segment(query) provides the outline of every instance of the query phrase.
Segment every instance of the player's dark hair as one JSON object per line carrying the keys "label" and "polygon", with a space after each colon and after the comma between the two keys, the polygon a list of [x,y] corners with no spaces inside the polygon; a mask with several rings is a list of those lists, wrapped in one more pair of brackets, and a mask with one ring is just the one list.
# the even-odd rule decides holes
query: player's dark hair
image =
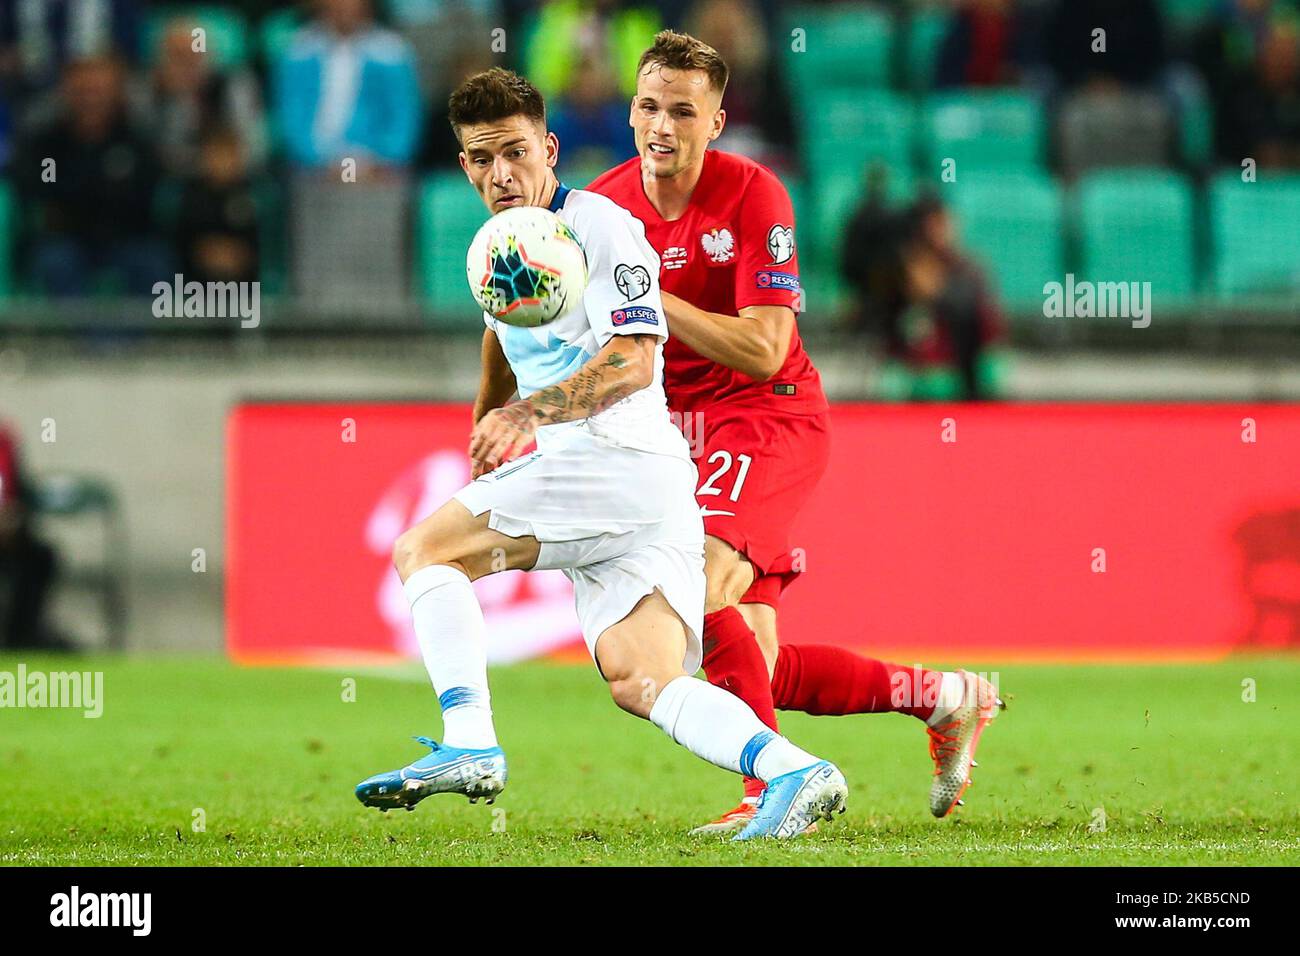
{"label": "player's dark hair", "polygon": [[652,46],[643,53],[638,63],[637,76],[641,75],[649,68],[666,67],[675,70],[690,71],[699,70],[705,72],[712,88],[722,95],[729,79],[729,69],[724,59],[715,49],[690,35],[665,29],[656,35]]}
{"label": "player's dark hair", "polygon": [[494,122],[521,114],[538,124],[544,131],[546,123],[545,103],[541,93],[523,77],[516,73],[499,67],[494,67],[470,77],[451,93],[448,103],[450,123],[459,141],[461,127],[476,124]]}

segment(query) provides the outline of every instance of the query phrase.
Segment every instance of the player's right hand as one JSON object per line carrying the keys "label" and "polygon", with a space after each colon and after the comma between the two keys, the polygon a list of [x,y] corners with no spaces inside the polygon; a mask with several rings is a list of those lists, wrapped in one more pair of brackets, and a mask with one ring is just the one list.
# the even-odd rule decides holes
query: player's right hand
{"label": "player's right hand", "polygon": [[533,439],[536,432],[537,423],[532,413],[532,406],[525,401],[520,400],[489,412],[476,423],[470,440],[469,455],[476,469],[481,468],[484,474],[501,464],[517,456]]}

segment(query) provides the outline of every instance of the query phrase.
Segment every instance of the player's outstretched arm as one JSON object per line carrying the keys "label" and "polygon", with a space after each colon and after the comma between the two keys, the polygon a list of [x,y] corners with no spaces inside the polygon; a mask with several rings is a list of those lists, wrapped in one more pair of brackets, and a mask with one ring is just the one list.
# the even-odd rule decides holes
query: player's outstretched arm
{"label": "player's outstretched arm", "polygon": [[547,424],[584,419],[595,415],[651,383],[659,337],[651,334],[621,334],[612,336],[603,349],[569,378],[540,390],[528,397],[487,412],[475,426],[469,450],[476,474],[490,471],[499,464],[512,458],[531,441],[538,427]]}
{"label": "player's outstretched arm", "polygon": [[481,371],[479,387],[473,410],[473,423],[477,424],[487,412],[502,407],[514,396],[517,390],[516,378],[502,349],[497,334],[488,328],[484,334],[481,350]]}
{"label": "player's outstretched arm", "polygon": [[759,305],[742,308],[738,317],[705,311],[665,291],[662,296],[672,334],[699,355],[740,372],[758,381],[765,381],[777,373],[784,364],[788,354],[795,322],[795,312],[786,306],[772,305]]}

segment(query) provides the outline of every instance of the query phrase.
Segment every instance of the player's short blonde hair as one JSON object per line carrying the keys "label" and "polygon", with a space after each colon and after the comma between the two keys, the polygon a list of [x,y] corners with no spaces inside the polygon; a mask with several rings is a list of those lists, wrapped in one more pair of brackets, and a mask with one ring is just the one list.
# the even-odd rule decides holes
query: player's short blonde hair
{"label": "player's short blonde hair", "polygon": [[690,35],[669,30],[664,30],[657,34],[651,47],[642,54],[638,64],[637,75],[641,76],[648,68],[666,67],[674,70],[703,71],[707,76],[711,87],[720,95],[724,92],[729,78],[729,69],[725,61],[715,48]]}

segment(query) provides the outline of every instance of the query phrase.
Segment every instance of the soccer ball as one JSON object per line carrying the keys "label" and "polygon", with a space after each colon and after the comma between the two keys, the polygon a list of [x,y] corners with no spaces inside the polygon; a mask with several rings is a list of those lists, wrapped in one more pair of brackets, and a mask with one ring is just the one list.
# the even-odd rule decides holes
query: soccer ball
{"label": "soccer ball", "polygon": [[520,327],[536,327],[556,320],[569,312],[579,303],[586,288],[588,276],[585,253],[573,232],[555,213],[540,207],[523,206],[506,209],[492,217],[478,231],[467,253],[467,277],[472,293],[483,310],[501,322]]}

